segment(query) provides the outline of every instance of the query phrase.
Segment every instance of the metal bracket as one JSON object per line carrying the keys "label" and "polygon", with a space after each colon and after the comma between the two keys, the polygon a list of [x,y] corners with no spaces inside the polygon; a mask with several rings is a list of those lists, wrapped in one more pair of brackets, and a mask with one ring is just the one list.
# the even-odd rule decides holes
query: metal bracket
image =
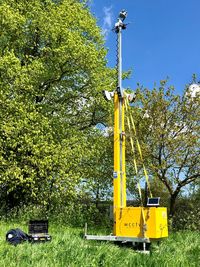
{"label": "metal bracket", "polygon": [[108,241],[114,241],[112,242],[119,241],[120,241],[124,243],[125,242],[129,242],[146,243],[150,243],[150,242],[149,238],[145,238],[129,237],[125,237],[109,235],[105,236],[91,235],[84,235],[85,239],[90,240]]}

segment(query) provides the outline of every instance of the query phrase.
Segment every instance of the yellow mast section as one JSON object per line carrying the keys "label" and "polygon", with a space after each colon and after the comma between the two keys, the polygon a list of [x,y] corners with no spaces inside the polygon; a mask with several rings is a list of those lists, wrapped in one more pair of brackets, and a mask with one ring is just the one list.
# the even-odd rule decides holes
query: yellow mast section
{"label": "yellow mast section", "polygon": [[126,207],[126,182],[125,161],[125,140],[124,119],[124,99],[119,97],[117,92],[115,92],[114,97],[114,206],[114,215],[115,213],[115,209],[117,208],[121,208]]}

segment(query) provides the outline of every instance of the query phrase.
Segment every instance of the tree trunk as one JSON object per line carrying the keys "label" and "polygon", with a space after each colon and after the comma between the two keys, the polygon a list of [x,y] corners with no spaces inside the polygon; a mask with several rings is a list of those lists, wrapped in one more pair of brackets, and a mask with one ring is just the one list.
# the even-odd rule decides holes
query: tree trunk
{"label": "tree trunk", "polygon": [[169,217],[172,218],[174,216],[175,212],[175,208],[176,200],[178,193],[177,192],[173,192],[175,193],[171,194],[170,201],[170,206]]}
{"label": "tree trunk", "polygon": [[99,210],[100,194],[100,191],[98,186],[96,193],[96,195],[95,204],[97,209]]}

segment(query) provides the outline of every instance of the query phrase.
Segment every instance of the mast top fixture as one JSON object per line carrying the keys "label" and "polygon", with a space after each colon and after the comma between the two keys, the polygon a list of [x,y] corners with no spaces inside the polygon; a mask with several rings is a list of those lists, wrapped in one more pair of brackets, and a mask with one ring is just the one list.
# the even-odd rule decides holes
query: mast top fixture
{"label": "mast top fixture", "polygon": [[119,14],[118,18],[118,22],[115,23],[115,25],[114,29],[116,33],[118,33],[120,28],[122,29],[126,29],[126,25],[128,25],[123,23],[126,18],[128,13],[127,12],[127,11],[123,9]]}

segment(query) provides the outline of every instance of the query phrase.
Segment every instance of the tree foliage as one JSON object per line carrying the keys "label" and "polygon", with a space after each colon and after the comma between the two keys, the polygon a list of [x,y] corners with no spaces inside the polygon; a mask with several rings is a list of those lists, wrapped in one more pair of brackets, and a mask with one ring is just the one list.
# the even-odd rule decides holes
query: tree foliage
{"label": "tree foliage", "polygon": [[133,107],[135,114],[136,125],[137,125],[139,139],[141,140],[145,162],[152,180],[152,185],[155,185],[154,179],[159,179],[167,190],[170,197],[170,214],[173,215],[175,211],[175,201],[178,195],[183,192],[186,186],[196,181],[200,176],[200,156],[199,143],[200,125],[199,121],[200,115],[199,97],[191,98],[185,93],[181,96],[175,95],[173,87],[168,87],[166,81],[162,81],[159,88],[155,88],[152,90],[144,89],[142,88],[138,89],[138,103]]}
{"label": "tree foliage", "polygon": [[92,145],[88,138],[97,122],[106,122],[109,111],[101,95],[102,88],[109,88],[113,83],[113,71],[107,68],[105,59],[106,51],[104,45],[103,38],[94,18],[85,4],[74,0],[52,1],[33,0],[27,1],[6,0],[0,2],[0,101],[1,105],[0,116],[1,120],[0,129],[0,156],[1,160],[0,179],[1,200],[6,199],[8,206],[12,207],[21,203],[32,201],[48,204],[52,201],[57,201],[66,195],[68,199],[75,195],[76,186],[84,175],[81,169],[81,163],[87,155],[88,161]]}

